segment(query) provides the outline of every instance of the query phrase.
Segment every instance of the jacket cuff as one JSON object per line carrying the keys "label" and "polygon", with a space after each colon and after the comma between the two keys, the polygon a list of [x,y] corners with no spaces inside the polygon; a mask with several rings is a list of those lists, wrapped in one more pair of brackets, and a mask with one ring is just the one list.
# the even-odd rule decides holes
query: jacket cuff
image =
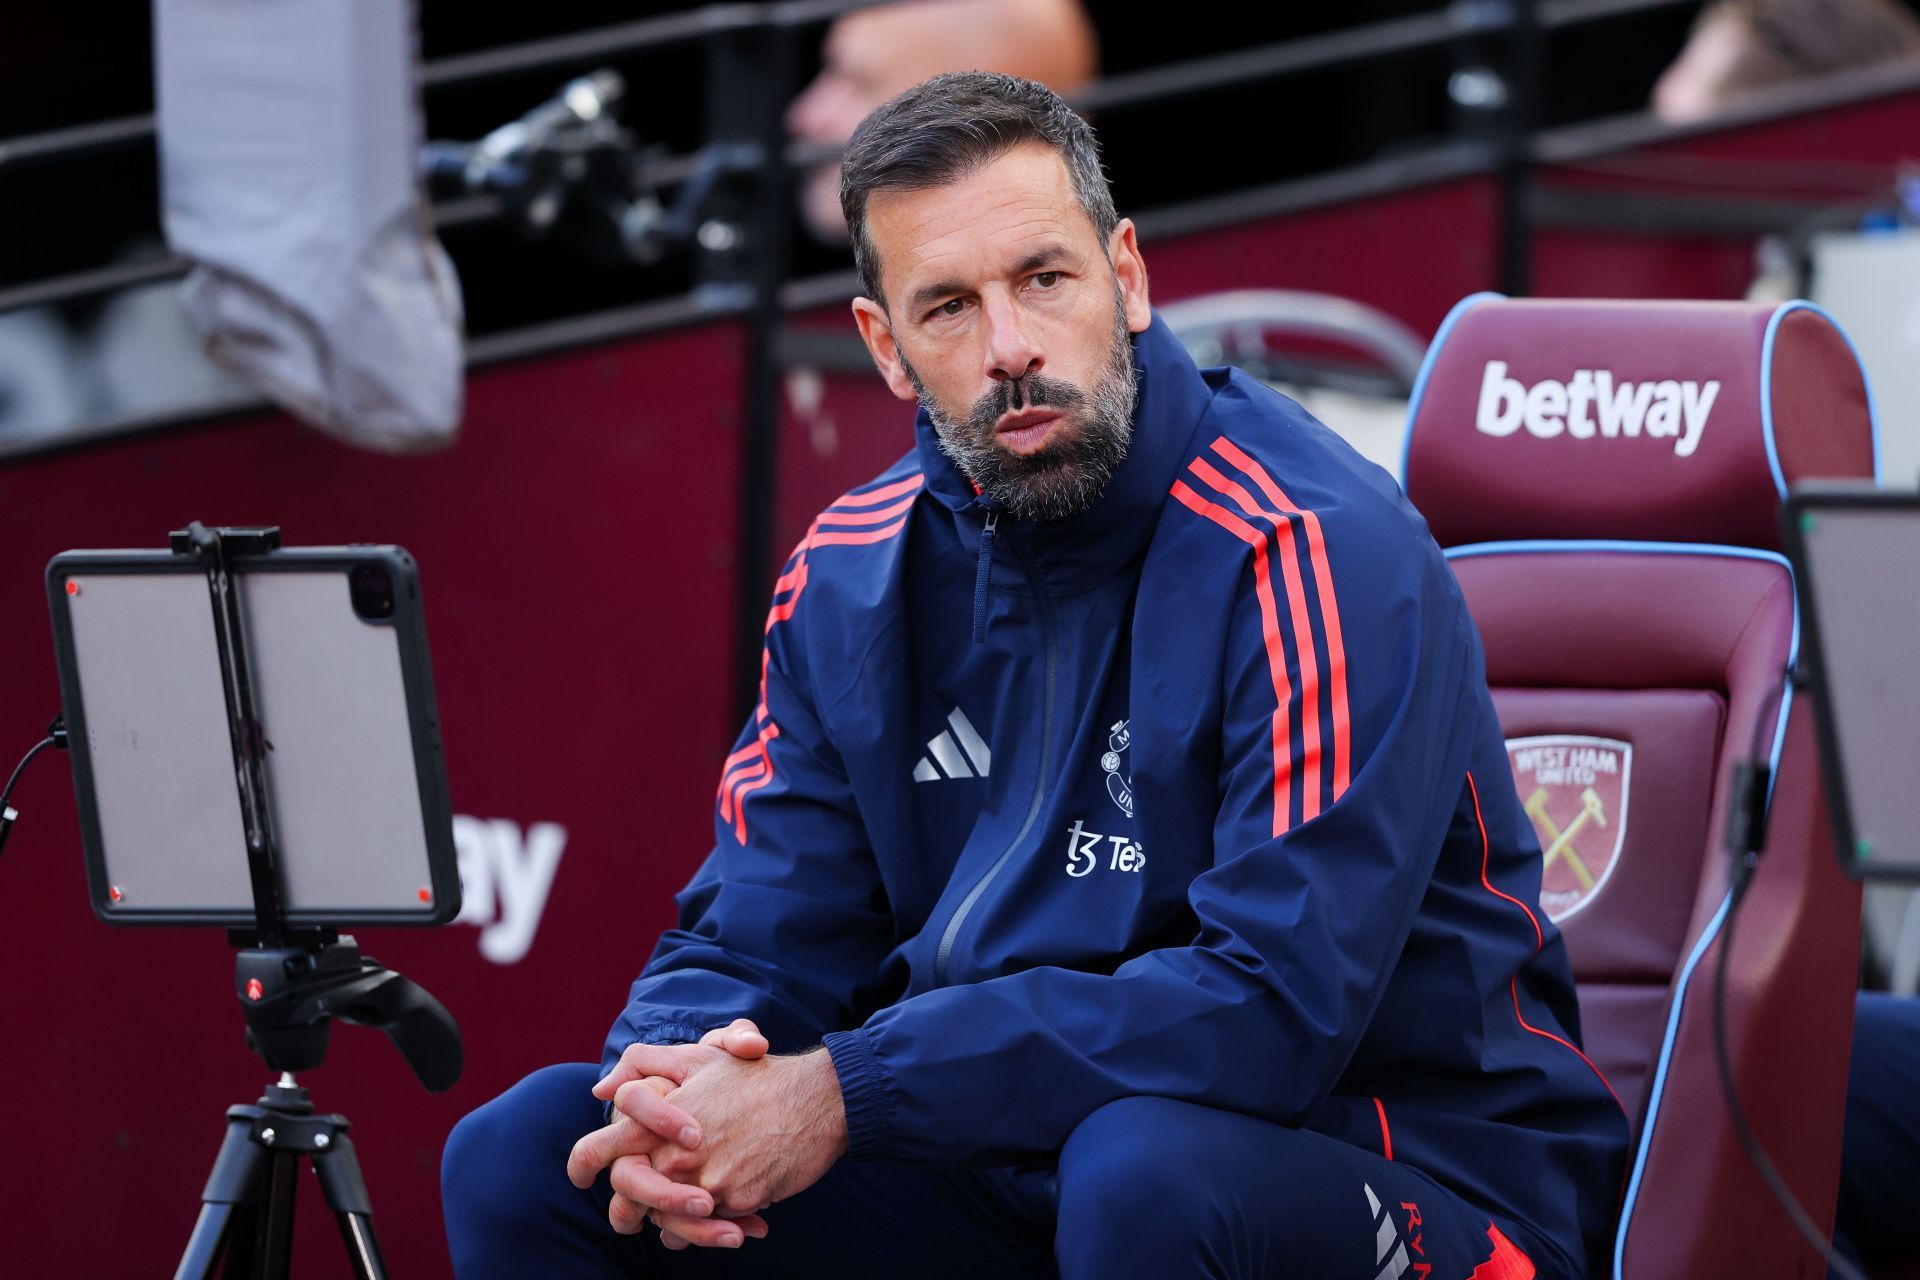
{"label": "jacket cuff", "polygon": [[713,1027],[689,1022],[667,1022],[651,1026],[637,1036],[632,1043],[651,1045],[667,1045],[698,1042]]}
{"label": "jacket cuff", "polygon": [[885,1158],[889,1144],[893,1101],[892,1075],[876,1055],[870,1033],[864,1029],[829,1033],[822,1040],[837,1072],[846,1120],[850,1160],[872,1160]]}

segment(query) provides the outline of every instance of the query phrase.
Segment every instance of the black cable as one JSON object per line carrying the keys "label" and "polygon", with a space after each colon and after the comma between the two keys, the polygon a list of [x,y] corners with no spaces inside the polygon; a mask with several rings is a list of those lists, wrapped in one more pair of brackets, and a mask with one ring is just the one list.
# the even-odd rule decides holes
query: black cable
{"label": "black cable", "polygon": [[15,768],[4,789],[0,789],[0,810],[5,809],[21,775],[28,764],[43,750],[57,745],[57,740],[50,735],[30,749]]}
{"label": "black cable", "polygon": [[1793,1228],[1819,1252],[1838,1280],[1867,1280],[1857,1267],[1839,1255],[1796,1198],[1747,1120],[1747,1110],[1740,1102],[1740,1088],[1734,1079],[1734,1060],[1726,1047],[1726,970],[1734,949],[1734,926],[1755,867],[1759,862],[1759,852],[1746,852],[1736,858],[1725,918],[1720,927],[1720,953],[1713,968],[1713,1060],[1720,1076],[1720,1093],[1726,1100],[1726,1113],[1753,1168],[1793,1223]]}
{"label": "black cable", "polygon": [[23,773],[32,760],[49,747],[67,748],[67,736],[62,717],[57,717],[48,727],[48,736],[33,746],[15,767],[4,787],[0,789],[0,848],[2,848],[18,814],[10,806],[10,799]]}

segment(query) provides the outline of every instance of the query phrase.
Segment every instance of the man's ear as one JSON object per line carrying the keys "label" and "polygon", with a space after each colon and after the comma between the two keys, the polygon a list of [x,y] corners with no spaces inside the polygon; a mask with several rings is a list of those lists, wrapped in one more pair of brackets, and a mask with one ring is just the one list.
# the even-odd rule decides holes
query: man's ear
{"label": "man's ear", "polygon": [[909,401],[916,400],[917,394],[898,351],[887,313],[876,301],[865,297],[856,297],[852,302],[853,315],[861,337],[888,387],[898,398]]}
{"label": "man's ear", "polygon": [[1129,331],[1137,334],[1145,331],[1151,323],[1147,270],[1137,244],[1136,228],[1131,219],[1122,219],[1111,234],[1108,247],[1108,255],[1121,291]]}

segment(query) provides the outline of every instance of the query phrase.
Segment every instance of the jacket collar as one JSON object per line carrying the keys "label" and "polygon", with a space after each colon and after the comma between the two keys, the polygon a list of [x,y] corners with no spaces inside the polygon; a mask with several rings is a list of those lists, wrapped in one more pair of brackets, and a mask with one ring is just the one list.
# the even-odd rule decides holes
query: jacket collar
{"label": "jacket collar", "polygon": [[[1110,578],[1140,554],[1151,536],[1174,479],[1191,452],[1190,444],[1213,393],[1188,355],[1156,312],[1148,329],[1132,337],[1138,391],[1130,448],[1103,492],[1085,512],[1050,522],[1000,520],[999,531],[1013,533],[1039,564],[1051,590],[1073,590]],[[971,482],[941,452],[930,420],[923,407],[916,416],[916,446],[928,491],[957,516],[964,538],[977,536],[985,514]]]}

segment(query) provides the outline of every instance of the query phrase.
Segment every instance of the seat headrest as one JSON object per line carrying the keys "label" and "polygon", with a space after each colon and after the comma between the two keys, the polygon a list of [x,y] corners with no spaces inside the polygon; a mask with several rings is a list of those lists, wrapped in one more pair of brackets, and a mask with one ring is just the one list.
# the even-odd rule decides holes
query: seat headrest
{"label": "seat headrest", "polygon": [[1808,303],[1569,300],[1514,300],[1479,293],[1456,305],[1433,340],[1413,393],[1402,474],[1405,490],[1442,545],[1513,539],[1617,539],[1713,543],[1777,549],[1779,506],[1789,484],[1807,477],[1876,477],[1878,450],[1866,377],[1849,341],[1828,314]]}

